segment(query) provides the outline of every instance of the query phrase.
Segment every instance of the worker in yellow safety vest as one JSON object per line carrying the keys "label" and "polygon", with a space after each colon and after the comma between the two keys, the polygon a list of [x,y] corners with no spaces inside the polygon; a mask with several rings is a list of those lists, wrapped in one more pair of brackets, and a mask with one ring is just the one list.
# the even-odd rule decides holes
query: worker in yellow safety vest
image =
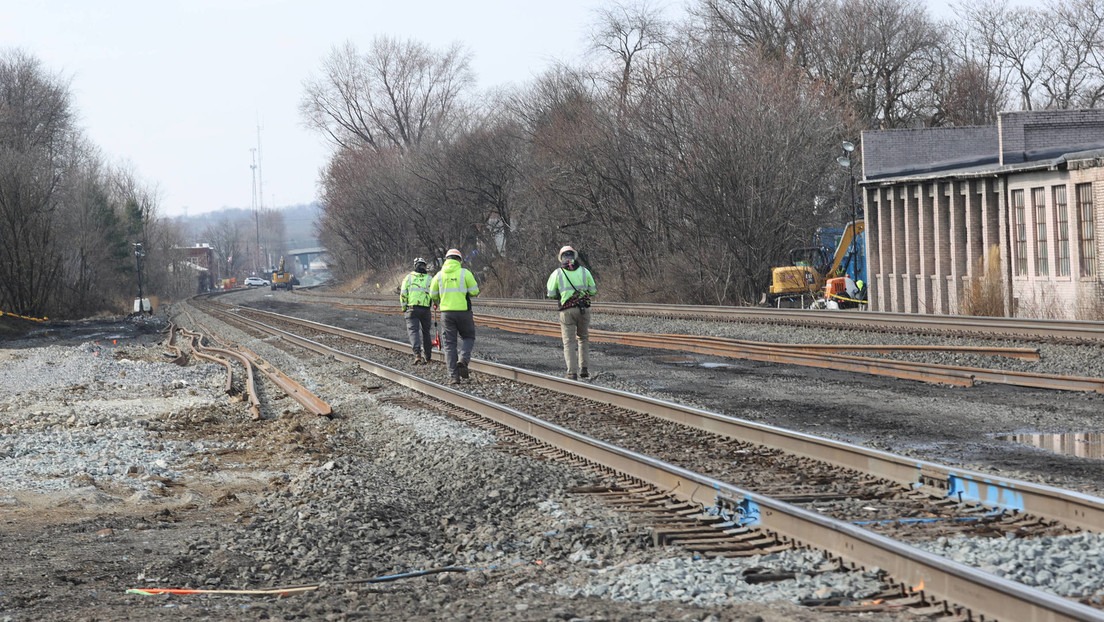
{"label": "worker in yellow safety vest", "polygon": [[566,377],[573,380],[589,377],[589,331],[591,298],[598,293],[592,273],[578,264],[576,250],[570,246],[563,246],[557,255],[561,266],[551,273],[547,281],[547,297],[559,302],[561,333],[567,370]]}
{"label": "worker in yellow safety vest", "polygon": [[427,273],[427,261],[419,256],[413,263],[413,271],[406,275],[400,287],[400,302],[407,326],[408,336],[415,358],[413,363],[417,365],[426,364],[431,360],[432,346],[430,335],[432,320],[430,289],[430,277]]}
{"label": "worker in yellow safety vest", "polygon": [[475,339],[475,324],[470,299],[479,296],[479,287],[472,272],[462,267],[463,256],[458,249],[449,249],[446,253],[445,260],[440,271],[432,278],[430,285],[430,295],[432,302],[440,308],[442,320],[444,324],[444,344],[450,384],[459,384],[461,380],[470,378],[468,368],[474,347]]}

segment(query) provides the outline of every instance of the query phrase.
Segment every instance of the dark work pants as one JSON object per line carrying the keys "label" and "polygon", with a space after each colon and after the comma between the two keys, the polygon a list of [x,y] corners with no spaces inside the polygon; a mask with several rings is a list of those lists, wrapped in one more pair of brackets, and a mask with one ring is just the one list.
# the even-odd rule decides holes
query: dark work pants
{"label": "dark work pants", "polygon": [[[444,325],[443,341],[450,377],[458,377],[457,366],[458,361],[466,364],[470,361],[475,341],[475,323],[472,311],[442,311],[442,318]],[[458,351],[458,336],[460,341]]]}
{"label": "dark work pants", "polygon": [[432,344],[431,334],[432,314],[430,307],[413,306],[408,309],[405,316],[408,333],[408,339],[415,355],[422,354],[427,361],[431,360]]}

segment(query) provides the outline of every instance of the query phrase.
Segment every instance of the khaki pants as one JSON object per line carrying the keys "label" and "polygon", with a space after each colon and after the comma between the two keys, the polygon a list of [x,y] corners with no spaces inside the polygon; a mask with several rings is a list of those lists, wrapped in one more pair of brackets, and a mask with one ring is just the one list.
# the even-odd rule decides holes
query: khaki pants
{"label": "khaki pants", "polygon": [[589,351],[589,334],[590,312],[588,308],[573,307],[560,311],[561,334],[568,374],[578,374],[581,367],[588,367]]}

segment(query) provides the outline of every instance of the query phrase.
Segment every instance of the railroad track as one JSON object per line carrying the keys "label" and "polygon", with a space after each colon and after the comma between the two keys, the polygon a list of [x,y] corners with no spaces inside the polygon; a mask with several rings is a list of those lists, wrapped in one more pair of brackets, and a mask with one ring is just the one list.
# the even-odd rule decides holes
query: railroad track
{"label": "railroad track", "polygon": [[[942,352],[1013,358],[1026,361],[1039,361],[1039,350],[1034,348],[987,346],[932,345],[785,344],[748,341],[709,336],[620,332],[590,329],[591,341],[703,354],[747,360],[852,372],[968,388],[980,382],[1033,388],[1104,393],[1104,378],[1099,378],[1006,370],[842,354],[840,352],[858,352],[866,354],[887,354],[897,352]],[[560,330],[558,322],[502,317],[480,313],[475,318],[477,325],[518,333],[560,338]],[[401,311],[393,305],[364,305],[333,303],[335,307],[385,314],[400,315]]]}
{"label": "railroad track", "polygon": [[[607,302],[594,302],[591,307],[594,313],[693,320],[752,323],[916,334],[1015,340],[1048,343],[1104,345],[1104,321],[1057,320],[971,316],[951,316],[861,311],[836,311],[695,305]],[[480,297],[480,308],[495,308],[549,311],[555,307],[549,301],[530,299],[497,299]],[[349,297],[329,296],[316,292],[302,294],[319,299],[345,300]],[[380,298],[378,304],[395,306],[393,298]]]}
{"label": "railroad track", "polygon": [[[357,364],[375,374],[414,389],[450,407],[475,412],[595,468],[619,473],[625,484],[607,494],[622,495],[634,487],[649,487],[660,498],[671,498],[683,522],[663,537],[708,550],[755,551],[751,544],[816,546],[853,565],[885,568],[901,586],[929,586],[921,591],[995,619],[1017,619],[1030,608],[1032,619],[1100,619],[1097,611],[950,563],[841,520],[825,517],[823,506],[830,505],[853,521],[856,503],[887,502],[877,510],[883,517],[894,511],[900,516],[918,511],[908,503],[926,503],[935,524],[953,525],[957,531],[979,526],[987,530],[1025,534],[1034,529],[1050,533],[1070,529],[1101,529],[1101,500],[1024,483],[967,473],[760,425],[494,364],[472,361],[481,388],[488,381],[508,383],[510,391],[485,389],[493,394],[519,394],[523,404],[560,403],[536,392],[565,391],[581,401],[565,403],[566,419],[559,424],[536,419],[515,407],[498,405],[467,393],[454,391],[354,353],[359,348],[372,351],[378,360],[381,348],[394,351],[394,359],[407,359],[408,345],[358,335],[353,332],[268,313],[241,310],[231,319],[321,354]],[[657,417],[672,424],[662,434],[667,444],[689,454],[738,456],[751,467],[744,471],[725,470],[716,464],[695,465],[694,470],[638,451],[624,449],[568,429],[588,420],[622,439],[655,436],[645,430]],[[339,350],[276,327],[275,322],[320,336],[357,341]],[[882,520],[878,525],[896,536],[916,529],[910,520]],[[724,482],[769,473],[755,491]],[[988,510],[970,499],[1004,500]],[[676,428],[689,430],[687,439],[670,440]],[[915,598],[916,590],[901,588],[901,598]],[[714,510],[712,522],[701,508]],[[799,503],[812,504],[815,510],[799,507]],[[518,391],[518,381],[530,388]],[[788,469],[789,481],[779,474]]]}
{"label": "railroad track", "polygon": [[[628,315],[641,315],[681,319],[763,323],[812,327],[875,330],[888,332],[943,335],[1073,344],[1104,344],[1104,322],[1094,321],[1029,319],[974,316],[951,316],[859,311],[836,312],[817,310],[631,303],[596,303],[591,307],[595,312]],[[548,302],[480,298],[480,306],[529,309],[549,309]]]}

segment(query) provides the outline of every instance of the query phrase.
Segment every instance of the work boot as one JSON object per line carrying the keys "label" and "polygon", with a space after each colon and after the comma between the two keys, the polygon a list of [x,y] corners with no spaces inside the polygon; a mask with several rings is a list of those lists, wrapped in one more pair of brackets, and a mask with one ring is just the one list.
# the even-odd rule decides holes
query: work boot
{"label": "work boot", "polygon": [[455,376],[451,376],[449,382],[450,385],[459,385],[461,382],[459,377]]}
{"label": "work boot", "polygon": [[461,362],[457,362],[457,370],[460,378],[465,379],[469,379],[470,375],[467,363]]}
{"label": "work boot", "polygon": [[590,376],[589,372],[587,367],[582,367],[579,374],[580,378],[589,378]]}
{"label": "work boot", "polygon": [[578,380],[578,375],[574,373],[568,373],[564,375],[566,379],[574,380]]}
{"label": "work boot", "polygon": [[417,354],[413,362],[414,365],[422,365],[426,363],[426,361],[421,354]]}

